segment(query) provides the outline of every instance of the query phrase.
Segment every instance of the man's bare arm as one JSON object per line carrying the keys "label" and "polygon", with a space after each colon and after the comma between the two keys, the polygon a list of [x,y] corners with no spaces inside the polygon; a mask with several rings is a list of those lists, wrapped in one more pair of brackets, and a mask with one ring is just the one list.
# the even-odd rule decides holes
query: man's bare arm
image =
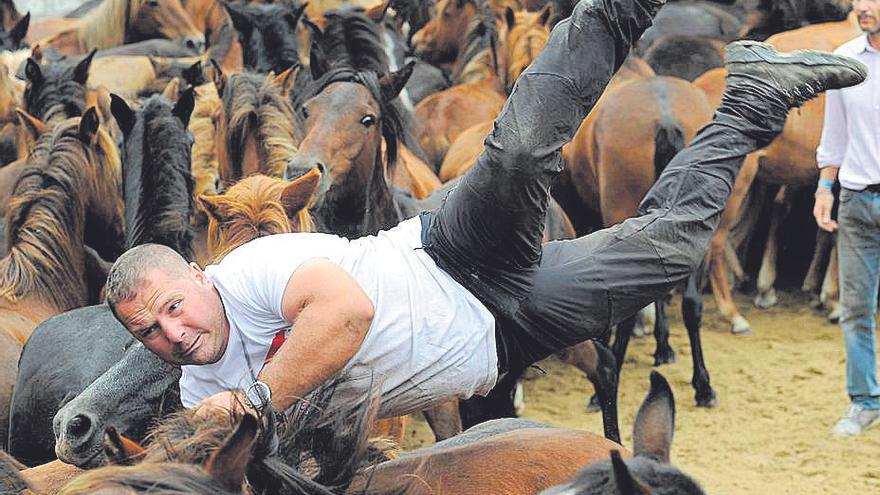
{"label": "man's bare arm", "polygon": [[272,404],[278,411],[288,407],[297,399],[305,396],[334,375],[353,357],[360,347],[370,327],[374,312],[373,304],[355,280],[337,265],[324,260],[316,260],[304,264],[292,275],[284,292],[282,304],[284,318],[294,323],[290,336],[260,374],[259,379],[269,385],[272,392]]}

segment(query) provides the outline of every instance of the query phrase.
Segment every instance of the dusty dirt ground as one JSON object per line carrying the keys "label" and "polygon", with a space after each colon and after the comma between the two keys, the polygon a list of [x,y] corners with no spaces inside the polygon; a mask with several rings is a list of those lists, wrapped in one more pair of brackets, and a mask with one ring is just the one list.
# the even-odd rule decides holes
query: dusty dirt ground
{"label": "dusty dirt ground", "polygon": [[[827,322],[823,314],[809,308],[799,293],[780,293],[780,304],[771,310],[759,310],[743,295],[736,302],[756,333],[751,336],[733,336],[716,311],[711,296],[705,296],[704,346],[711,382],[720,400],[716,409],[701,409],[694,406],[689,344],[680,316],[680,302],[677,297],[668,311],[671,322],[672,344],[679,356],[676,363],[657,368],[667,377],[675,393],[677,412],[672,462],[701,482],[707,493],[729,495],[762,493],[771,494],[837,494],[880,493],[880,426],[855,439],[833,439],[828,432],[849,404],[845,394],[843,345],[838,326]],[[548,373],[526,382],[526,417],[555,425],[601,432],[600,415],[585,413],[584,405],[593,388],[577,370],[552,359],[539,365]],[[632,419],[647,390],[654,349],[653,337],[633,339],[621,378],[619,411],[624,444],[631,447]],[[429,444],[433,439],[424,421],[416,417],[410,424],[407,449]]]}

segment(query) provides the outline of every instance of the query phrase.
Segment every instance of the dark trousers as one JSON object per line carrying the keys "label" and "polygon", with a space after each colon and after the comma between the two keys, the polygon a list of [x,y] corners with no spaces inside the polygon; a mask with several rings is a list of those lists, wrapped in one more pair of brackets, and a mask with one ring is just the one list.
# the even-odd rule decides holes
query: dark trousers
{"label": "dark trousers", "polygon": [[[562,146],[570,140],[629,51],[630,41],[650,24],[650,17],[637,0],[581,0],[571,17],[556,26],[544,51],[520,77],[485,143],[481,156],[437,210],[422,214],[424,250],[446,271],[485,304],[496,317],[501,370],[520,369],[566,347],[605,335],[612,325],[633,314],[684,280],[703,258],[745,155],[765,144],[781,129],[767,129],[740,115],[743,109],[719,110],[712,122],[699,132],[690,145],[671,161],[641,204],[640,216],[572,241],[541,242],[551,182],[562,169]],[[728,95],[723,106],[737,103]]]}

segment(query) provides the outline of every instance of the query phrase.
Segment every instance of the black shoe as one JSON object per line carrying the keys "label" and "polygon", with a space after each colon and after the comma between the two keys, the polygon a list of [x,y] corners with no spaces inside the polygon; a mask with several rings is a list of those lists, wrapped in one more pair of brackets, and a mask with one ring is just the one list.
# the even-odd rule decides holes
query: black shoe
{"label": "black shoe", "polygon": [[826,90],[844,88],[861,83],[867,76],[867,69],[865,65],[852,58],[829,53],[805,50],[779,54],[773,46],[766,43],[751,41],[739,41],[729,44],[725,49],[725,63],[731,81],[741,77],[777,90],[783,95],[789,107],[797,107]]}

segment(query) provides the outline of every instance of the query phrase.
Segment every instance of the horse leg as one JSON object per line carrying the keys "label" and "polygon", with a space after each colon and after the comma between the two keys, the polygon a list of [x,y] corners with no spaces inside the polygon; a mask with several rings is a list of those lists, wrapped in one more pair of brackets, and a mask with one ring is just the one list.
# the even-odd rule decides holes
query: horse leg
{"label": "horse leg", "polygon": [[776,266],[778,250],[778,241],[777,237],[779,228],[785,214],[786,205],[785,200],[785,194],[786,186],[782,186],[776,195],[773,202],[770,227],[759,273],[757,286],[758,292],[754,300],[755,306],[766,309],[775,305],[778,300],[773,286],[776,280]]}
{"label": "horse leg", "polygon": [[584,372],[596,391],[597,403],[602,412],[604,434],[607,439],[620,443],[620,438],[617,411],[618,369],[614,355],[606,346],[597,341],[587,341],[577,345],[567,348],[559,354],[560,359]]}
{"label": "horse leg", "polygon": [[525,369],[509,370],[486,397],[475,396],[465,400],[459,401],[459,412],[463,429],[467,429],[477,424],[494,419],[517,417],[514,404],[514,397],[517,384]]}
{"label": "horse leg", "polygon": [[718,228],[710,241],[707,257],[709,280],[719,313],[723,315],[731,324],[731,331],[735,334],[747,333],[751,332],[749,322],[739,313],[732,296],[731,285],[728,278],[726,263],[730,231],[740,216],[741,209],[758,169],[759,162],[757,154],[753,153],[746,157],[735,183],[734,188],[723,213]]}
{"label": "horse leg", "polygon": [[444,402],[437,406],[422,412],[432,431],[437,442],[450,438],[462,432],[463,430],[461,417],[459,411],[459,403],[458,399],[453,399]]}
{"label": "horse leg", "polygon": [[809,295],[810,299],[809,305],[813,308],[817,308],[821,307],[821,303],[819,293],[824,275],[822,268],[825,263],[825,259],[832,247],[832,234],[821,229],[817,229],[816,239],[816,243],[811,263],[802,285],[802,291]]}
{"label": "horse leg", "polygon": [[645,336],[653,332],[653,328],[657,323],[657,309],[654,302],[641,310],[639,312],[636,324],[633,330],[633,335],[639,337]]}
{"label": "horse leg", "polygon": [[667,298],[663,297],[655,301],[655,310],[656,317],[654,329],[654,333],[656,344],[654,356],[655,360],[653,365],[657,366],[675,362],[675,352],[671,347],[669,343],[669,324],[666,314]]}
{"label": "horse leg", "polygon": [[717,403],[717,397],[710,384],[710,378],[704,362],[700,331],[702,322],[703,304],[702,295],[700,291],[702,267],[699,267],[692,275],[687,278],[686,287],[682,299],[682,315],[690,342],[693,368],[692,385],[695,390],[696,403],[698,407],[715,407]]}
{"label": "horse leg", "polygon": [[829,310],[828,318],[830,322],[837,324],[839,322],[841,309],[839,299],[839,271],[837,247],[837,238],[835,234],[833,238],[830,258],[820,294],[820,300],[823,306]]}
{"label": "horse leg", "polygon": [[[619,383],[619,377],[627,348],[637,318],[637,314],[623,320],[617,324],[617,329],[612,347],[612,351],[615,362],[616,377],[615,381]],[[593,394],[589,400],[586,408],[588,412],[595,412],[601,410],[601,406],[597,394]]]}

